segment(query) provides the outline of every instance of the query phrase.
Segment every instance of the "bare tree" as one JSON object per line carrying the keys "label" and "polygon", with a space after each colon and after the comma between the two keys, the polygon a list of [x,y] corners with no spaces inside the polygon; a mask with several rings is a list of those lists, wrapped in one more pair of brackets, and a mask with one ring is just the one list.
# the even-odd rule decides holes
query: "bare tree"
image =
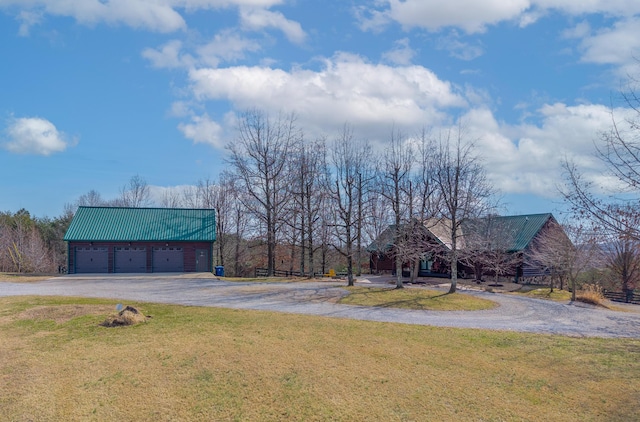
{"label": "bare tree", "polygon": [[178,208],[183,205],[182,196],[180,191],[174,188],[167,188],[162,195],[160,206],[167,208]]}
{"label": "bare tree", "polygon": [[358,208],[359,197],[362,193],[359,189],[360,176],[370,160],[370,147],[362,142],[354,139],[351,129],[345,124],[342,134],[333,143],[330,155],[332,175],[327,181],[326,187],[331,199],[331,207],[333,211],[333,221],[331,225],[334,229],[336,240],[333,245],[336,250],[347,259],[347,277],[349,286],[354,286],[354,268],[353,264],[355,253],[355,247],[357,242]]}
{"label": "bare tree", "polygon": [[51,219],[47,217],[35,220],[43,242],[50,255],[50,260],[53,265],[53,269],[57,269],[60,273],[66,268],[67,246],[63,238],[70,224],[74,214],[74,209],[70,206],[66,206],[62,215]]}
{"label": "bare tree", "polygon": [[260,220],[264,228],[267,245],[267,269],[270,276],[274,274],[276,266],[276,250],[278,230],[283,221],[282,214],[286,209],[288,198],[288,186],[291,181],[289,172],[286,164],[296,144],[300,139],[300,134],[295,124],[295,117],[291,115],[279,115],[274,121],[260,110],[251,110],[244,113],[238,120],[237,139],[227,147],[231,153],[229,161],[233,166],[236,174],[248,196],[245,206]]}
{"label": "bare tree", "polygon": [[371,188],[371,183],[374,178],[375,173],[370,171],[370,166],[367,165],[363,167],[362,171],[358,174],[357,191],[358,191],[357,204],[356,235],[356,275],[361,277],[362,271],[363,237],[363,231],[366,224],[366,218],[365,214],[369,209],[369,203]]}
{"label": "bare tree", "polygon": [[409,221],[409,205],[412,201],[409,196],[411,172],[414,161],[413,152],[404,135],[398,130],[393,128],[388,145],[377,169],[379,193],[389,202],[393,214],[394,246],[393,250],[396,270],[396,288],[403,288],[402,273],[403,262],[406,257],[401,252],[407,249],[400,247],[405,237],[402,231],[402,223]]}
{"label": "bare tree", "polygon": [[624,293],[632,293],[636,287],[640,282],[640,241],[633,236],[626,234],[621,230],[618,233],[610,234],[601,240],[605,266],[610,270],[614,279],[614,283],[620,287]]}
{"label": "bare tree", "polygon": [[152,204],[149,187],[145,179],[139,175],[135,175],[130,179],[128,183],[121,188],[120,193],[120,197],[117,201],[118,205],[126,207],[133,207],[137,208],[150,206]]}
{"label": "bare tree", "polygon": [[86,193],[82,195],[76,200],[75,205],[76,209],[79,206],[90,206],[94,207],[99,206],[104,206],[108,201],[103,200],[99,192],[93,189]]}
{"label": "bare tree", "polygon": [[297,217],[290,220],[291,223],[296,222],[298,223],[296,228],[300,239],[300,272],[305,275],[306,271],[305,261],[309,264],[308,271],[312,278],[316,270],[315,265],[316,238],[319,228],[321,217],[320,213],[325,201],[326,194],[324,190],[326,174],[326,139],[320,138],[312,142],[301,143],[292,163],[293,167],[294,181],[291,185],[292,205],[292,214]]}
{"label": "bare tree", "polygon": [[[419,261],[427,256],[432,250],[429,240],[431,239],[429,232],[424,224],[415,217],[409,221],[401,224],[397,230],[394,224],[389,227],[393,230],[393,239],[392,251],[394,259],[401,257],[400,263],[407,263],[411,282],[415,281],[415,277],[417,276]],[[396,282],[396,288],[398,288],[397,280]]]}
{"label": "bare tree", "polygon": [[50,272],[53,268],[52,254],[42,237],[37,225],[38,221],[32,218],[27,210],[22,209],[14,213],[0,213],[0,267],[1,271],[24,272]]}
{"label": "bare tree", "polygon": [[600,139],[596,146],[596,157],[605,166],[606,174],[619,183],[619,192],[606,195],[596,193],[601,187],[588,181],[575,164],[568,159],[564,163],[566,186],[561,188],[561,192],[579,218],[586,218],[594,222],[603,229],[640,240],[640,97],[638,93],[638,80],[630,78],[628,86],[622,90],[622,100],[628,113],[626,117],[617,116],[611,111],[611,126],[609,130],[600,134]]}
{"label": "bare tree", "polygon": [[201,208],[204,206],[200,203],[202,202],[199,196],[198,188],[195,186],[188,186],[183,189],[180,202],[187,208]]}
{"label": "bare tree", "polygon": [[567,225],[561,226],[553,221],[550,227],[537,238],[529,253],[527,258],[530,264],[547,270],[548,274],[564,277],[568,280],[572,293],[572,301],[575,301],[579,278],[585,271],[600,266],[601,250],[597,243],[598,238],[591,229],[583,225]]}
{"label": "bare tree", "polygon": [[209,179],[200,180],[197,185],[204,208],[214,209],[216,218],[216,246],[217,258],[216,262],[221,266],[225,266],[225,258],[227,255],[227,248],[229,241],[229,219],[231,211],[231,196],[234,186],[233,182],[234,176],[228,172],[224,172],[220,175],[218,183],[215,183]]}
{"label": "bare tree", "polygon": [[512,250],[516,233],[516,227],[512,224],[510,219],[491,214],[483,217],[465,220],[462,225],[464,237],[464,248],[460,250],[459,260],[467,266],[473,269],[476,280],[482,280],[484,274],[489,273],[493,274],[497,284],[498,277],[514,270],[520,260],[520,254]]}
{"label": "bare tree", "polygon": [[434,141],[428,130],[424,128],[415,140],[415,153],[416,161],[409,187],[409,210],[410,220],[407,226],[409,244],[411,245],[408,258],[412,261],[411,276],[411,282],[413,282],[418,273],[420,260],[435,253],[433,238],[425,228],[434,221],[440,208],[440,195],[437,187],[434,164],[437,158],[437,149]]}
{"label": "bare tree", "polygon": [[434,165],[434,175],[441,199],[441,205],[440,218],[447,228],[451,241],[451,248],[449,253],[451,272],[451,285],[449,293],[455,293],[457,286],[457,276],[459,239],[461,235],[460,226],[465,219],[473,218],[485,214],[488,207],[488,201],[492,194],[492,189],[486,178],[486,173],[478,157],[475,153],[473,143],[465,143],[465,131],[459,124],[455,130],[451,130],[442,134],[437,149],[437,156]]}
{"label": "bare tree", "polygon": [[238,278],[247,271],[242,262],[246,254],[247,241],[245,237],[248,224],[248,214],[244,205],[248,201],[242,198],[247,193],[241,188],[241,184],[232,171],[223,170],[219,176],[219,180],[217,184],[208,178],[199,180],[193,196],[197,197],[197,207],[212,208],[216,210],[216,227],[217,243],[216,247],[217,261],[219,265],[233,265],[233,274]]}
{"label": "bare tree", "polygon": [[[387,201],[381,196],[374,192],[371,192],[367,199],[368,211],[364,216],[364,226],[365,234],[370,241],[380,238],[383,232],[388,228],[391,214]],[[379,269],[377,268],[371,268],[372,271],[376,271]],[[371,263],[377,263],[377,260],[376,260]],[[380,253],[383,251],[378,251],[375,253]]]}
{"label": "bare tree", "polygon": [[[321,274],[327,274],[327,267],[334,237],[335,229],[335,218],[336,213],[333,204],[333,198],[331,192],[325,188],[325,194],[320,198],[321,202],[319,209],[318,234],[319,242],[315,250],[320,252],[320,270]],[[327,186],[331,183],[329,175],[322,180],[325,180],[325,186]]]}

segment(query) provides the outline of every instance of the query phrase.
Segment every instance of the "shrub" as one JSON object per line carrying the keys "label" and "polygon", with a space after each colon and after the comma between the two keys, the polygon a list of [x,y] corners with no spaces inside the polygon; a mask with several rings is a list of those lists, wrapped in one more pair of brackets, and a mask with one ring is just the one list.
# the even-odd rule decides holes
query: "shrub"
{"label": "shrub", "polygon": [[584,284],[581,290],[577,292],[576,296],[576,300],[585,303],[606,307],[604,303],[606,299],[603,293],[602,287],[596,284]]}

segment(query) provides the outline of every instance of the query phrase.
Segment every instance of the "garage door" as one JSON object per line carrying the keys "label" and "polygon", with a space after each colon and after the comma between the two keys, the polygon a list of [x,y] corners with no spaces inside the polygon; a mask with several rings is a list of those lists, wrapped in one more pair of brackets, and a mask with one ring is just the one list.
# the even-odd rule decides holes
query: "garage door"
{"label": "garage door", "polygon": [[108,249],[105,247],[75,247],[75,273],[108,273]]}
{"label": "garage door", "polygon": [[142,247],[116,247],[114,250],[114,257],[115,273],[142,273],[146,272],[146,248]]}
{"label": "garage door", "polygon": [[184,270],[183,248],[179,247],[157,247],[153,249],[153,272],[183,272]]}

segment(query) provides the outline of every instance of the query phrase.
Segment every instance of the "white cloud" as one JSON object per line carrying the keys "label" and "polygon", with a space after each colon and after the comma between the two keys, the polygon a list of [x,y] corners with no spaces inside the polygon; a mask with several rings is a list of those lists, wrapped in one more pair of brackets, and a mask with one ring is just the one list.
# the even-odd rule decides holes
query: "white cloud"
{"label": "white cloud", "polygon": [[[540,120],[540,124],[526,124],[511,126],[498,122],[489,110],[484,108],[470,110],[463,119],[468,125],[469,132],[478,137],[477,143],[485,159],[490,177],[495,186],[505,193],[532,193],[545,197],[558,197],[557,185],[562,179],[561,164],[565,157],[575,161],[588,180],[601,182],[604,169],[602,165],[595,157],[594,143],[602,132],[611,128],[611,110],[602,105],[584,105],[570,106],[560,103],[545,105],[538,110],[536,115]],[[622,117],[629,111],[617,108],[614,113]]]}
{"label": "white cloud", "polygon": [[289,20],[280,12],[274,12],[260,8],[242,8],[240,12],[240,17],[243,28],[258,31],[268,28],[273,28],[281,30],[290,41],[296,44],[303,44],[306,38],[306,33],[302,30],[301,25],[297,22]]}
{"label": "white cloud", "polygon": [[0,6],[18,6],[24,11],[38,11],[43,14],[72,17],[82,25],[94,25],[102,22],[110,24],[122,24],[136,28],[143,28],[160,32],[171,32],[185,27],[185,22],[181,15],[175,11],[170,1],[132,0],[110,0],[106,1],[94,0],[0,0]]}
{"label": "white cloud", "polygon": [[636,13],[640,12],[640,3],[634,0],[541,0],[531,0],[531,4],[541,9],[548,10],[558,10],[570,15],[577,16],[586,14],[599,13],[614,16],[630,16]]}
{"label": "white cloud", "polygon": [[471,0],[451,0],[444,2],[440,2],[417,0],[389,0],[384,2],[385,8],[381,10],[373,10],[369,12],[370,17],[364,20],[365,27],[374,28],[385,23],[385,20],[391,20],[399,23],[406,28],[420,27],[433,31],[448,27],[458,27],[469,33],[483,32],[487,25],[495,24],[502,21],[516,19],[530,6],[530,0],[487,0],[483,1]]}
{"label": "white cloud", "polygon": [[446,36],[441,37],[438,41],[437,46],[438,49],[450,51],[449,52],[451,56],[462,60],[469,61],[481,56],[484,52],[483,46],[477,44],[473,45],[466,42],[460,41],[458,31],[453,31]]}
{"label": "white cloud", "polygon": [[94,25],[98,23],[119,24],[160,32],[170,32],[186,28],[186,22],[178,10],[182,9],[189,12],[201,9],[214,9],[234,7],[251,7],[266,8],[281,4],[284,0],[0,0],[0,8],[20,7],[22,19],[21,34],[28,34],[30,26],[39,23],[39,19],[25,19],[24,12],[46,15],[73,17],[78,23],[85,25]]}
{"label": "white cloud", "polygon": [[411,64],[412,60],[416,53],[410,46],[410,40],[406,37],[395,42],[394,48],[388,51],[383,53],[382,57],[391,63],[399,65],[407,65]]}
{"label": "white cloud", "polygon": [[189,103],[184,101],[176,101],[172,103],[170,110],[166,113],[171,117],[176,117],[181,118],[193,115],[192,114],[191,107]]}
{"label": "white cloud", "polygon": [[[420,28],[434,32],[440,32],[446,29],[461,30],[467,34],[483,33],[490,26],[505,22],[510,22],[525,27],[552,13],[565,15],[571,18],[585,19],[587,15],[600,15],[591,23],[601,22],[592,29],[587,19],[561,33],[563,38],[578,40],[583,62],[617,66],[616,73],[623,76],[633,70],[635,60],[640,54],[640,0],[489,0],[485,1],[469,0],[452,0],[445,2],[418,0],[378,0],[356,9],[356,16],[363,30],[381,31],[391,22],[399,23],[405,30]],[[483,46],[461,41],[458,36],[450,35],[439,40],[438,48],[449,50],[452,56],[465,60],[471,60],[483,54]]]}
{"label": "white cloud", "polygon": [[225,62],[233,62],[244,58],[247,51],[251,52],[257,51],[261,48],[258,42],[243,37],[230,31],[222,31],[207,43],[193,48],[194,50],[194,55],[184,52],[183,43],[179,40],[172,40],[164,44],[157,49],[149,48],[143,50],[142,56],[150,61],[153,66],[159,68],[191,68],[195,66],[207,66],[216,67]]}
{"label": "white cloud", "polygon": [[189,67],[193,65],[195,61],[191,55],[181,53],[182,46],[182,42],[178,40],[171,40],[163,45],[158,49],[148,48],[142,51],[142,56],[150,61],[153,66],[159,68],[172,68]]}
{"label": "white cloud", "polygon": [[558,11],[571,16],[581,16],[587,14],[601,14],[620,17],[630,17],[640,12],[640,2],[633,0],[489,0],[482,1],[472,0],[451,0],[444,2],[417,0],[381,0],[373,3],[374,7],[369,9],[361,7],[356,11],[361,23],[361,27],[366,30],[379,30],[393,20],[406,28],[423,28],[433,32],[449,27],[459,28],[468,33],[477,33],[484,32],[488,26],[507,21],[515,21],[522,27],[532,24],[549,11]]}
{"label": "white cloud", "polygon": [[40,23],[42,19],[42,14],[38,12],[34,11],[27,11],[23,10],[17,15],[17,20],[21,22],[18,34],[21,36],[26,37],[30,35],[30,29],[31,27]]}
{"label": "white cloud", "polygon": [[168,0],[168,2],[178,7],[183,7],[188,10],[226,8],[236,6],[241,7],[245,6],[261,8],[268,8],[277,5],[283,4],[286,0]]}
{"label": "white cloud", "polygon": [[636,17],[616,22],[612,27],[598,31],[595,35],[587,36],[581,43],[581,47],[584,52],[582,60],[586,62],[602,64],[607,64],[624,65],[634,62],[634,57],[640,56],[640,17]]}
{"label": "white cloud", "polygon": [[58,131],[54,125],[49,120],[35,117],[30,118],[12,118],[8,126],[5,131],[7,137],[3,146],[8,150],[15,153],[26,154],[34,154],[47,156],[57,152],[62,152],[67,148],[68,144],[63,133]]}
{"label": "white cloud", "polygon": [[222,62],[233,62],[245,58],[245,52],[254,52],[260,50],[261,46],[258,42],[241,36],[231,31],[223,31],[220,33],[216,34],[214,38],[208,43],[198,47],[196,51],[198,55],[200,63],[207,66],[216,67]]}
{"label": "white cloud", "polygon": [[[470,138],[476,141],[485,160],[490,179],[503,193],[530,193],[551,198],[558,197],[557,185],[562,179],[561,161],[566,157],[576,161],[587,179],[599,184],[608,183],[601,163],[594,157],[594,143],[602,132],[611,128],[611,111],[607,106],[596,104],[569,105],[561,103],[546,104],[528,115],[525,123],[513,125],[498,121],[486,104],[491,103],[487,93],[470,88],[463,90],[437,78],[431,71],[421,66],[393,66],[369,63],[360,57],[348,54],[340,54],[325,60],[320,70],[295,68],[288,71],[280,69],[242,66],[214,69],[194,69],[189,74],[194,100],[204,104],[210,101],[228,101],[235,110],[257,107],[268,112],[291,111],[296,113],[299,125],[311,136],[321,133],[332,137],[346,121],[351,125],[358,137],[375,142],[384,141],[393,125],[410,135],[422,127],[447,128],[452,114],[462,109]],[[628,116],[629,110],[618,108],[613,114],[622,120]],[[220,122],[220,127],[232,131],[230,122]],[[209,143],[219,147],[222,143],[216,140]]]}
{"label": "white cloud", "polygon": [[[377,10],[364,5],[354,6],[353,11],[358,27],[363,31],[381,32],[393,20],[387,15],[385,10]],[[386,5],[386,0],[375,1],[374,7],[378,7],[382,5]]]}
{"label": "white cloud", "polygon": [[346,122],[370,131],[371,136],[379,136],[381,129],[386,133],[391,124],[407,126],[436,124],[447,117],[442,109],[467,106],[465,99],[455,91],[451,84],[440,80],[433,72],[421,66],[409,66],[393,67],[386,65],[369,63],[358,56],[342,53],[324,61],[324,67],[318,71],[295,68],[290,71],[270,68],[241,66],[216,69],[195,69],[190,71],[191,90],[198,101],[223,100],[229,101],[238,110],[256,107],[273,111],[294,111],[306,128],[311,127],[320,130],[332,130],[340,127]]}
{"label": "white cloud", "polygon": [[587,37],[591,32],[591,28],[590,24],[586,21],[582,21],[577,24],[573,27],[565,30],[562,32],[562,36],[567,39],[578,39]]}
{"label": "white cloud", "polygon": [[544,10],[533,10],[529,9],[529,10],[519,16],[518,21],[519,19],[519,27],[524,28],[535,23],[540,19],[546,14]]}
{"label": "white cloud", "polygon": [[214,121],[205,113],[203,116],[191,116],[190,123],[181,123],[178,127],[180,131],[182,131],[185,137],[192,140],[196,143],[205,143],[217,148],[224,148],[224,142],[222,138],[223,128],[218,123]]}

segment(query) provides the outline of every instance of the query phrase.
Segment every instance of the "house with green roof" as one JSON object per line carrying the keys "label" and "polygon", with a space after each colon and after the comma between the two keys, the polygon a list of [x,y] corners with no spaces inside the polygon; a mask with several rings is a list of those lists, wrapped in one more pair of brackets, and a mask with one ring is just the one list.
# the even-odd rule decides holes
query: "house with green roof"
{"label": "house with green roof", "polygon": [[[510,216],[493,216],[463,221],[458,229],[457,248],[466,259],[459,259],[458,275],[462,277],[474,275],[477,269],[472,257],[478,257],[490,250],[504,252],[511,256],[508,269],[505,274],[513,277],[517,280],[523,277],[535,277],[545,275],[545,269],[535,265],[527,256],[538,240],[542,241],[544,232],[561,229],[551,213]],[[450,277],[450,270],[447,256],[452,246],[450,225],[447,219],[431,219],[420,225],[419,230],[423,232],[418,245],[422,257],[419,263],[418,277]],[[369,253],[372,272],[396,272],[393,243],[395,227],[391,226],[367,247]],[[409,272],[410,263],[403,265],[403,272]],[[412,234],[418,229],[412,226]]]}
{"label": "house with green roof", "polygon": [[213,268],[212,261],[214,243],[216,239],[216,222],[214,210],[205,209],[151,208],[108,207],[88,207],[80,206],[75,214],[64,238],[67,243],[68,273],[135,273],[168,272],[211,272]]}

